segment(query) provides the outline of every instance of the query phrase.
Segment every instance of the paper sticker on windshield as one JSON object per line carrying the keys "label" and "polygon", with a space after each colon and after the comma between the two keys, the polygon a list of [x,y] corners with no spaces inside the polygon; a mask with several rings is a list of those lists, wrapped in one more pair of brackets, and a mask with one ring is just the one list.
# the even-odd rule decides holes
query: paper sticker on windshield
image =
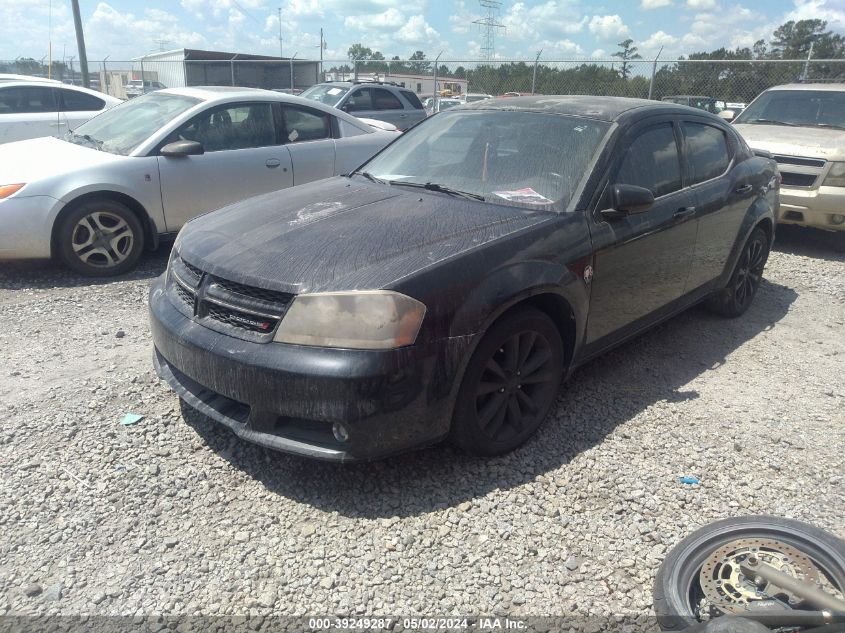
{"label": "paper sticker on windshield", "polygon": [[515,202],[527,204],[552,204],[553,201],[540,194],[531,188],[525,188],[517,190],[493,192],[493,194],[504,199]]}
{"label": "paper sticker on windshield", "polygon": [[342,92],[342,90],[338,88],[332,88],[327,91],[327,94],[332,95],[336,95]]}
{"label": "paper sticker on windshield", "polygon": [[294,129],[289,135],[288,138],[290,142],[294,142],[299,138],[299,134],[297,130]]}

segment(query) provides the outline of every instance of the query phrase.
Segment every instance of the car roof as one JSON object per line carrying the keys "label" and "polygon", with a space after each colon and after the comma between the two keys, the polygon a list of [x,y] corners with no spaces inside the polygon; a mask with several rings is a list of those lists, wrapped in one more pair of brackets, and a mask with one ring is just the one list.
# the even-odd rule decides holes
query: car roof
{"label": "car roof", "polygon": [[767,89],[767,91],[794,90],[835,91],[845,91],[845,83],[794,83],[776,86]]}
{"label": "car roof", "polygon": [[659,113],[690,113],[701,114],[702,111],[687,106],[660,101],[633,98],[578,95],[544,95],[540,96],[516,97],[505,99],[488,99],[461,106],[461,110],[512,110],[578,116],[607,121],[615,121],[628,112],[640,109],[649,109]]}
{"label": "car roof", "polygon": [[102,92],[80,86],[58,82],[46,81],[0,81],[0,88],[15,87],[30,87],[38,86],[42,87],[59,88],[81,92],[97,97],[113,104],[121,102],[122,100]]}
{"label": "car roof", "polygon": [[57,80],[40,77],[16,74],[4,73],[0,73],[0,82],[4,83],[9,82],[41,83],[60,84],[63,82]]}

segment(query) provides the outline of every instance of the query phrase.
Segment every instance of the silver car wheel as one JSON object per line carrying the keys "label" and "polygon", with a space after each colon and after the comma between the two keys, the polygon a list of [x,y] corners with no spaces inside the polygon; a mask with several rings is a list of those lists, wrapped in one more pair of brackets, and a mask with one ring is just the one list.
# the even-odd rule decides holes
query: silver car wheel
{"label": "silver car wheel", "polygon": [[135,239],[134,231],[125,220],[116,214],[105,211],[96,211],[83,216],[74,226],[72,231],[71,244],[74,252],[81,261],[88,265],[100,268],[110,268],[118,265],[127,259],[132,252]]}

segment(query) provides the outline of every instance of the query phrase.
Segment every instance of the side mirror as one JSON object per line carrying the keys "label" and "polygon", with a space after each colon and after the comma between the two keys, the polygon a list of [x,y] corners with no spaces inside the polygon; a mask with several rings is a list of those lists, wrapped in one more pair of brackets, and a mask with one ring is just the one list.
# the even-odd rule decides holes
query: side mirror
{"label": "side mirror", "polygon": [[168,144],[162,147],[160,151],[160,155],[170,157],[181,157],[204,154],[204,147],[200,142],[188,140],[180,140]]}
{"label": "side mirror", "polygon": [[647,211],[654,203],[654,197],[652,192],[648,189],[638,186],[622,184],[612,185],[611,194],[613,208],[601,212],[603,216],[609,219],[613,219],[623,217],[628,215],[641,213]]}
{"label": "side mirror", "polygon": [[731,121],[735,118],[735,114],[733,110],[723,110],[718,113],[719,117],[727,121]]}

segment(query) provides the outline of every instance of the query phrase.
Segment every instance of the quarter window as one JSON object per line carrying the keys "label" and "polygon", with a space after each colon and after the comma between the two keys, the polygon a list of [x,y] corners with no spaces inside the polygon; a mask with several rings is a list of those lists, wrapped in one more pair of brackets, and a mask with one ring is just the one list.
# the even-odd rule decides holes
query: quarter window
{"label": "quarter window", "polygon": [[285,141],[291,143],[331,138],[331,117],[327,114],[308,109],[283,105],[282,109],[285,125]]}
{"label": "quarter window", "polygon": [[402,90],[401,93],[415,109],[423,110],[424,108],[417,95],[409,90]]}
{"label": "quarter window", "polygon": [[730,160],[725,133],[721,130],[709,125],[696,123],[684,122],[681,127],[683,132],[686,158],[689,174],[689,185],[695,184],[706,181],[719,176],[725,172]]}
{"label": "quarter window", "polygon": [[276,144],[272,107],[270,103],[242,105],[220,108],[200,114],[178,131],[179,138],[201,142],[206,152],[251,148],[267,146]]}
{"label": "quarter window", "polygon": [[63,89],[60,91],[63,104],[63,111],[98,111],[103,109],[105,102],[101,99],[85,93],[72,90]]}
{"label": "quarter window", "polygon": [[656,198],[681,189],[681,169],[677,146],[671,123],[666,123],[649,128],[636,138],[627,151],[615,179],[615,184],[626,184],[648,188]]}
{"label": "quarter window", "polygon": [[44,87],[17,86],[0,89],[0,114],[25,113],[42,113],[57,112],[57,107],[54,88]]}

